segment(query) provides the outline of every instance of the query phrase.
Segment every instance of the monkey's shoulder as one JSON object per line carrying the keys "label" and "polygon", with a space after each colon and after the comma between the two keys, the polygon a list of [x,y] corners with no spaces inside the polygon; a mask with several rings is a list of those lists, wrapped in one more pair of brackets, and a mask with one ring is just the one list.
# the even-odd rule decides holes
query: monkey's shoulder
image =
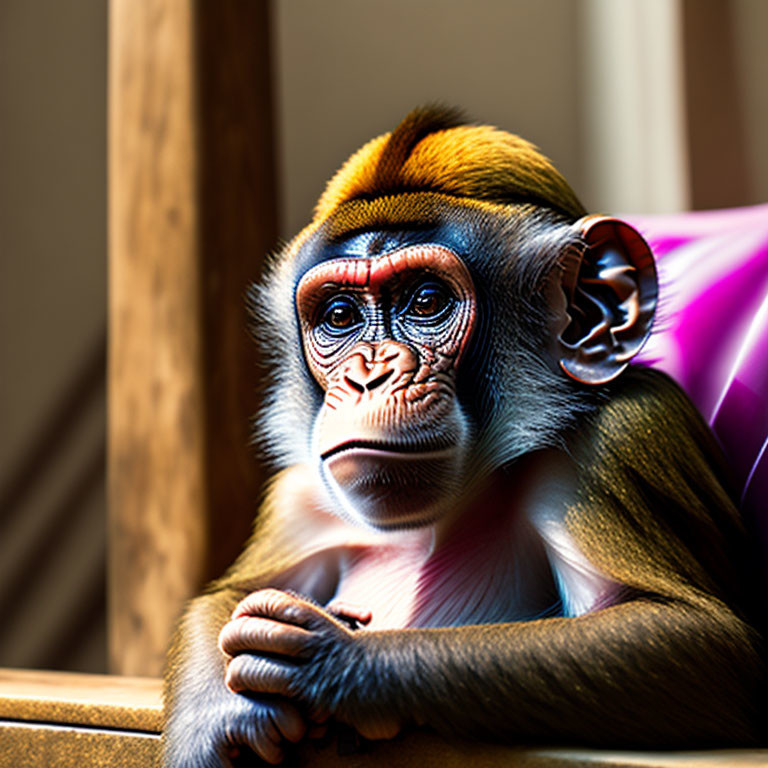
{"label": "monkey's shoulder", "polygon": [[565,519],[568,529],[589,559],[614,580],[645,591],[672,594],[677,588],[664,574],[677,574],[675,583],[690,583],[707,592],[726,596],[732,605],[740,600],[749,568],[747,544],[728,465],[711,430],[681,388],[663,372],[633,367],[610,387],[610,399],[599,409],[583,434],[574,441],[573,455],[576,461],[578,481],[574,500]]}
{"label": "monkey's shoulder", "polygon": [[626,464],[638,468],[645,463],[658,469],[674,466],[677,473],[687,476],[714,473],[714,480],[730,493],[731,479],[727,461],[713,433],[689,397],[674,380],[659,370],[631,365],[623,375],[606,387],[606,396],[573,444],[574,451],[583,465],[596,459],[611,464],[614,469]]}

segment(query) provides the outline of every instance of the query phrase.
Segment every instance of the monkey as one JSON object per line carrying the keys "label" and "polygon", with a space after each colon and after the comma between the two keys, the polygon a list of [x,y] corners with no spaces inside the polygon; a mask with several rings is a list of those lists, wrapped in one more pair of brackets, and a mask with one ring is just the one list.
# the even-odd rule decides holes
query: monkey
{"label": "monkey", "polygon": [[659,292],[651,250],[635,229],[617,218],[589,215],[561,174],[532,144],[503,130],[467,123],[457,111],[433,107],[414,110],[396,128],[361,147],[329,181],[309,225],[274,258],[251,296],[254,332],[273,370],[257,437],[277,464],[246,548],[229,571],[189,604],[173,639],[166,676],[165,766],[224,766],[241,747],[276,765],[289,745],[335,721],[370,739],[392,738],[404,729],[423,727],[448,735],[513,743],[556,742],[608,747],[663,748],[755,743],[758,694],[764,677],[760,634],[751,613],[750,565],[726,462],[711,432],[681,389],[662,373],[631,363],[651,331]]}

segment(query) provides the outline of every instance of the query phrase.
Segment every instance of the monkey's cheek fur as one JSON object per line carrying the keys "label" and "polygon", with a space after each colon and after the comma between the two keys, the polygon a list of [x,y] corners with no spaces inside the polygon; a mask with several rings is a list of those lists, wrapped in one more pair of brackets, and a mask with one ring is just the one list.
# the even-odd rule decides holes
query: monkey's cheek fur
{"label": "monkey's cheek fur", "polygon": [[351,517],[380,529],[414,527],[431,523],[440,517],[443,505],[454,491],[455,479],[460,473],[461,463],[460,452],[456,446],[434,451],[417,453],[355,447],[338,452],[323,461],[323,474],[334,495],[342,501]]}

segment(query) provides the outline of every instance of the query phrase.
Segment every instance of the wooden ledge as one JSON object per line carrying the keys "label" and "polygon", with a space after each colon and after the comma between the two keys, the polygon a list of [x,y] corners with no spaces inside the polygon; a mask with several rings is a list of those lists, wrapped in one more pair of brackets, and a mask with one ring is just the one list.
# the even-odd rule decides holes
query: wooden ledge
{"label": "wooden ledge", "polygon": [[[123,768],[152,768],[160,766],[160,732],[162,720],[161,682],[157,679],[0,669],[0,768],[24,765],[39,765],[60,768],[119,765]],[[392,765],[419,768],[536,768],[768,768],[768,749],[689,752],[627,752],[579,749],[516,748],[465,742],[448,742],[433,734],[418,732],[393,741],[366,745],[358,749],[335,742],[301,744],[289,765],[317,768],[388,768]]]}
{"label": "wooden ledge", "polygon": [[152,768],[160,765],[160,734],[162,718],[161,681],[154,679],[20,670],[0,669],[0,768],[23,766],[44,766],[52,768],[86,768],[90,766],[119,766],[123,768]]}
{"label": "wooden ledge", "polygon": [[393,766],[413,768],[521,768],[768,768],[768,750],[722,750],[679,752],[639,752],[568,748],[518,748],[466,742],[448,742],[431,733],[414,733],[407,737],[390,742],[379,742],[367,753],[339,756],[337,746],[333,744],[319,750],[310,744],[300,749],[300,756],[295,765],[316,768],[389,768]]}
{"label": "wooden ledge", "polygon": [[158,734],[162,726],[161,683],[158,679],[26,670],[0,669],[0,720],[9,719],[36,722],[141,731]]}

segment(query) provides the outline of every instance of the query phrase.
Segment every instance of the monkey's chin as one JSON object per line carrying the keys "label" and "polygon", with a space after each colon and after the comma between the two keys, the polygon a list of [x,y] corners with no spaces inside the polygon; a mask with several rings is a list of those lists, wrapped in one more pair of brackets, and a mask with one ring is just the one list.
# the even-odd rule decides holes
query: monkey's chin
{"label": "monkey's chin", "polygon": [[417,453],[366,447],[351,447],[335,452],[323,460],[323,474],[333,493],[341,502],[347,516],[378,529],[393,529],[428,525],[439,519],[449,505],[449,500],[456,495],[456,483],[460,473],[460,458],[455,447]]}

